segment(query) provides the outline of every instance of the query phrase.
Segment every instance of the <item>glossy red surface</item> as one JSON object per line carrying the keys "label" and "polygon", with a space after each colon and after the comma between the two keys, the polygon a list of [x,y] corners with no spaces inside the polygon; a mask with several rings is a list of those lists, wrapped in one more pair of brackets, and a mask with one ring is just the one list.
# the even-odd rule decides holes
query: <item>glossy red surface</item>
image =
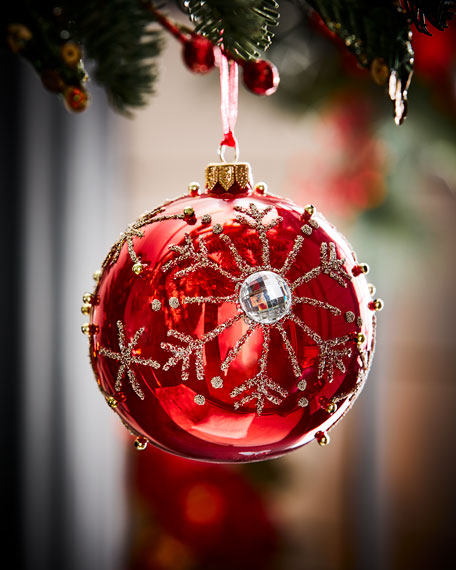
{"label": "glossy red surface", "polygon": [[183,50],[183,58],[188,68],[195,73],[208,73],[215,65],[214,45],[209,40],[201,36],[194,35],[184,43]]}
{"label": "glossy red surface", "polygon": [[[90,339],[92,364],[101,389],[118,400],[116,411],[133,433],[146,437],[154,445],[182,456],[209,461],[230,462],[253,461],[278,456],[310,442],[318,431],[328,431],[344,414],[358,395],[367,374],[374,345],[374,312],[367,307],[371,300],[364,274],[353,276],[351,271],[358,262],[344,238],[317,212],[310,221],[302,209],[286,199],[250,192],[243,195],[221,197],[213,195],[180,198],[166,205],[158,216],[178,215],[191,206],[196,214],[191,222],[187,219],[166,219],[140,227],[141,235],[130,238],[135,253],[145,269],[138,275],[134,273],[132,256],[125,242],[117,258],[108,263],[98,284],[91,320],[94,332]],[[293,292],[291,312],[275,324],[254,328],[238,303],[219,298],[237,295],[244,276],[261,268],[282,273]],[[246,213],[254,204],[259,212],[270,206],[271,210],[258,223]],[[239,350],[225,369],[222,364],[236,346]],[[122,361],[119,340],[131,361]],[[294,247],[296,254],[294,261],[283,266]],[[180,360],[194,346],[186,366]],[[356,344],[357,332],[365,335],[363,344]],[[267,337],[270,341],[268,353],[261,359]],[[261,242],[261,227],[271,224]],[[119,336],[119,321],[125,340]],[[321,304],[330,303],[333,312]],[[194,297],[206,299],[196,303]],[[303,237],[300,249],[296,244]]]}
{"label": "glossy red surface", "polygon": [[271,95],[276,91],[280,80],[279,74],[277,68],[271,62],[259,59],[261,60],[250,61],[243,64],[243,79],[244,83],[249,90],[258,95]]}

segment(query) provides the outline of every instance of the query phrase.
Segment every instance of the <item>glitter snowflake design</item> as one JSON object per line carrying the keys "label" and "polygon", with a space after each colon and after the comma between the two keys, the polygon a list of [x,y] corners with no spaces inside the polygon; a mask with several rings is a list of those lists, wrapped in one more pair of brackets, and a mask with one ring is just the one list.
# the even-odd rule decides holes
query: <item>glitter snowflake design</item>
{"label": "glitter snowflake design", "polygon": [[137,255],[134,248],[133,238],[140,238],[144,237],[144,232],[140,229],[149,224],[160,222],[172,219],[184,219],[186,214],[162,215],[164,216],[159,215],[166,209],[162,206],[145,213],[137,220],[133,223],[129,225],[125,231],[121,233],[120,238],[112,247],[105,259],[102,265],[103,270],[111,264],[116,262],[125,243],[126,243],[131,260],[133,264],[140,263],[140,259]]}
{"label": "glitter snowflake design", "polygon": [[152,367],[156,369],[160,367],[159,363],[152,359],[147,359],[135,354],[135,348],[141,335],[145,329],[141,328],[135,333],[132,340],[127,344],[125,336],[124,326],[121,321],[117,321],[119,352],[115,352],[110,349],[100,347],[100,354],[120,362],[120,366],[118,370],[115,386],[115,391],[120,392],[122,385],[122,380],[126,372],[133,390],[139,398],[144,399],[144,394],[136,378],[134,373],[131,369],[132,364],[137,364]]}
{"label": "glitter snowflake design", "polygon": [[[261,243],[261,258],[258,265],[252,265],[242,257],[230,236],[224,233],[223,225],[215,224],[212,228],[213,233],[225,244],[233,259],[238,271],[234,274],[223,267],[209,256],[208,247],[204,239],[200,237],[194,240],[187,233],[183,245],[171,245],[170,250],[176,255],[162,266],[163,272],[180,267],[184,262],[189,264],[175,272],[174,279],[178,279],[200,270],[213,270],[233,285],[234,293],[228,296],[184,297],[183,304],[232,303],[237,306],[237,313],[220,325],[198,338],[185,334],[173,329],[168,331],[168,336],[178,342],[163,342],[160,347],[171,355],[163,366],[164,372],[180,364],[183,381],[189,380],[190,363],[194,362],[197,380],[205,380],[204,359],[205,345],[242,318],[247,325],[247,330],[228,352],[220,366],[220,373],[226,373],[248,339],[259,327],[262,332],[262,350],[256,374],[231,390],[235,409],[239,409],[252,401],[256,402],[256,411],[259,416],[262,412],[266,402],[279,406],[288,395],[288,391],[271,378],[268,372],[268,361],[270,349],[271,330],[276,330],[281,336],[294,375],[298,382],[298,389],[305,389],[305,381],[301,380],[302,372],[298,359],[284,327],[286,321],[292,321],[319,347],[317,378],[332,382],[336,370],[346,372],[344,360],[351,356],[351,348],[346,346],[350,339],[349,335],[325,340],[293,312],[293,306],[306,304],[329,312],[336,317],[343,313],[338,307],[312,298],[299,296],[296,292],[299,286],[317,278],[321,273],[326,275],[345,288],[352,277],[344,270],[344,259],[338,259],[335,244],[331,242],[322,242],[320,249],[320,261],[318,265],[292,282],[286,278],[303,245],[306,236],[311,235],[313,230],[318,228],[318,223],[311,219],[300,228],[303,235],[298,235],[281,268],[271,266],[268,232],[284,220],[279,216],[266,223],[265,218],[273,210],[272,206],[261,209],[251,202],[248,208],[237,206],[236,222],[255,231]],[[287,308],[274,310],[269,322],[242,308],[239,299],[241,288],[260,272],[265,272],[266,276],[275,279],[276,284],[282,284],[282,290],[291,294],[291,302]],[[223,382],[219,375],[210,380],[213,386],[221,387]],[[298,403],[302,408],[309,404],[307,398],[301,398]]]}

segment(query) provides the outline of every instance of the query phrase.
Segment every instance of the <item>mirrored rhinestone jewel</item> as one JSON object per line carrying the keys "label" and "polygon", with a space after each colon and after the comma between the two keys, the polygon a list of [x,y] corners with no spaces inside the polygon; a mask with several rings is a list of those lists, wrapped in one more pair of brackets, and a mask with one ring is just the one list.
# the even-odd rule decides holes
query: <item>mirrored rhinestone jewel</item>
{"label": "mirrored rhinestone jewel", "polygon": [[289,311],[291,304],[291,291],[286,281],[279,275],[271,271],[259,271],[246,278],[240,289],[239,300],[242,308],[249,318],[257,322],[265,324],[271,324],[277,322]]}

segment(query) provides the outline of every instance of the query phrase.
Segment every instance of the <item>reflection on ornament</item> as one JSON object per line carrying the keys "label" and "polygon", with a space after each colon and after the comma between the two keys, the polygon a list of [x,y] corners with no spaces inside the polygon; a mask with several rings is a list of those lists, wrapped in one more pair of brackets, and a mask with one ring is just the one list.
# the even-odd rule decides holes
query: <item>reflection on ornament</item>
{"label": "reflection on ornament", "polygon": [[[103,393],[119,402],[113,409],[134,435],[179,455],[211,461],[253,461],[278,456],[315,439],[323,445],[330,441],[326,432],[345,414],[363,387],[373,353],[375,316],[366,279],[348,243],[313,207],[306,210],[288,200],[254,191],[248,164],[233,165],[231,184],[225,183],[228,164],[208,166],[206,193],[188,195],[170,202],[142,216],[125,231],[106,257],[94,294],[87,331],[90,340],[92,364]],[[137,273],[131,269],[140,259],[143,269]],[[227,189],[217,184],[221,178]],[[123,399],[116,398],[122,389]]]}

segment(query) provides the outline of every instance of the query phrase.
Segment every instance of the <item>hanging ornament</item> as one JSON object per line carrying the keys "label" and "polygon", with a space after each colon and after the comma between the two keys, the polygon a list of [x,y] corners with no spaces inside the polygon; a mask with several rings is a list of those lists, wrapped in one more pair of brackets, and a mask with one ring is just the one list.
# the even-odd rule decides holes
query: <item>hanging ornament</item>
{"label": "hanging ornament", "polygon": [[[254,185],[249,164],[237,162],[238,146],[233,132],[237,114],[237,64],[222,57],[220,63],[221,74],[223,139],[219,151],[221,162],[207,165],[204,191],[199,192],[199,184],[191,183],[187,194],[147,212],[120,234],[96,275],[96,290],[84,295],[82,312],[91,318],[82,331],[89,336],[91,362],[99,387],[107,401],[136,439],[136,447],[143,450],[148,442],[176,454],[195,459],[222,462],[249,462],[279,456],[315,439],[322,446],[329,442],[328,430],[344,416],[362,390],[374,351],[375,313],[382,308],[382,301],[373,299],[366,279],[367,265],[358,263],[348,243],[313,206],[300,207],[287,199],[269,194],[265,183]],[[234,149],[235,161],[224,162],[226,147]]]}

